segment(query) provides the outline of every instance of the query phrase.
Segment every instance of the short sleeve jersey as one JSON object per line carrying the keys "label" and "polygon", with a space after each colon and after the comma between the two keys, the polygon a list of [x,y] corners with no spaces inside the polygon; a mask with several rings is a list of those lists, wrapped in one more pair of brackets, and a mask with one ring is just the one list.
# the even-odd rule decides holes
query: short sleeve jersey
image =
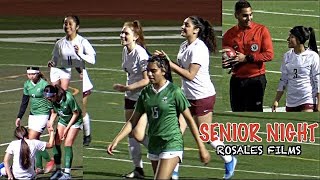
{"label": "short sleeve jersey", "polygon": [[155,92],[151,84],[145,87],[142,91],[137,102],[135,111],[141,113],[146,113],[149,125],[148,133],[149,139],[148,149],[149,153],[157,155],[163,152],[172,151],[183,151],[183,140],[179,125],[178,117],[180,113],[187,109],[190,105],[180,88],[173,84],[168,82],[159,92]]}
{"label": "short sleeve jersey", "polygon": [[34,165],[35,159],[35,154],[37,150],[41,151],[45,150],[46,144],[46,142],[40,141],[35,139],[31,140],[27,139],[24,141],[26,141],[30,149],[31,166],[27,169],[23,169],[20,165],[20,154],[21,144],[21,140],[15,140],[10,143],[6,150],[6,153],[12,154],[13,158],[12,171],[15,178],[16,179],[30,179],[35,177]]}
{"label": "short sleeve jersey", "polygon": [[77,34],[77,36],[71,41],[70,41],[65,37],[64,37],[57,41],[52,52],[52,58],[56,64],[56,67],[61,68],[80,67],[84,67],[84,61],[79,57],[75,51],[74,47],[76,44],[79,48],[79,54],[96,54],[95,51],[92,46],[87,39],[83,38],[81,35]]}
{"label": "short sleeve jersey", "polygon": [[83,120],[82,119],[82,111],[76,100],[72,94],[68,91],[66,91],[66,98],[64,99],[59,103],[53,103],[53,108],[56,113],[58,113],[59,119],[59,123],[63,124],[63,125],[67,126],[71,119],[74,111],[78,111],[79,113],[79,115],[75,124],[81,124]]}
{"label": "short sleeve jersey", "polygon": [[197,39],[189,45],[187,41],[184,41],[181,45],[178,54],[177,59],[179,66],[185,69],[189,69],[190,64],[196,64],[200,65],[200,68],[192,81],[182,78],[182,89],[186,95],[187,99],[192,100],[202,99],[216,94],[214,86],[210,79],[209,68],[209,51],[207,47],[201,39]]}
{"label": "short sleeve jersey", "polygon": [[24,84],[23,94],[29,96],[30,98],[30,113],[33,115],[45,115],[49,114],[50,108],[50,103],[43,97],[43,93],[44,89],[48,84],[48,82],[41,78],[40,79],[35,85],[31,80],[26,81]]}
{"label": "short sleeve jersey", "polygon": [[[137,44],[134,49],[130,52],[127,51],[129,50],[125,47],[123,48],[122,57],[122,68],[127,74],[127,78],[126,85],[129,85],[139,81],[143,79],[143,73],[146,69],[147,63],[149,56],[147,52],[144,48]],[[130,91],[126,91],[124,96],[128,99],[135,101],[138,99],[141,89],[136,89],[138,90]]]}
{"label": "short sleeve jersey", "polygon": [[289,107],[294,107],[298,106],[302,104],[310,103],[311,104],[315,103],[317,89],[319,81],[319,55],[315,52],[308,49],[301,54],[297,54],[291,49],[284,54],[283,61],[281,67],[281,79],[278,87],[278,91],[282,91],[287,87],[287,92],[286,105]]}

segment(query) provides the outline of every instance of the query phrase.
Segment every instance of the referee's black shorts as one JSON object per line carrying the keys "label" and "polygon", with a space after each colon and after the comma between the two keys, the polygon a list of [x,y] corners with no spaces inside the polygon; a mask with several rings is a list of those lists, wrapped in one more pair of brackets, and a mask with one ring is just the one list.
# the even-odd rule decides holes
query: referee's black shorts
{"label": "referee's black shorts", "polygon": [[257,112],[263,112],[263,102],[264,94],[267,82],[265,75],[263,75],[265,74],[250,78],[240,78],[233,76],[231,77],[230,82],[230,100],[231,108],[233,112],[242,112],[246,111]]}

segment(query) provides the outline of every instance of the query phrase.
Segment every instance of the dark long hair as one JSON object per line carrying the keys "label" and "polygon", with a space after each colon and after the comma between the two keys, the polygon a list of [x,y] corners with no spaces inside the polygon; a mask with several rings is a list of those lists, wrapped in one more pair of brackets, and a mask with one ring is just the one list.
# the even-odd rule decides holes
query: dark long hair
{"label": "dark long hair", "polygon": [[63,99],[65,99],[66,96],[66,92],[61,86],[57,85],[53,86],[54,85],[47,85],[44,89],[44,97],[53,97],[50,95],[54,95],[58,98],[56,98],[57,102],[58,102]]}
{"label": "dark long hair", "polygon": [[296,37],[299,40],[300,44],[304,44],[307,40],[309,40],[308,45],[309,48],[317,53],[318,53],[318,50],[316,40],[314,29],[311,27],[308,28],[303,26],[294,26],[290,31],[290,33]]}
{"label": "dark long hair", "polygon": [[23,169],[27,169],[31,166],[30,149],[24,138],[28,138],[28,133],[27,129],[23,126],[20,126],[15,129],[14,135],[17,139],[21,140],[20,157],[20,165]]}
{"label": "dark long hair", "polygon": [[153,56],[149,58],[148,63],[155,62],[156,62],[157,66],[164,72],[165,72],[165,76],[164,74],[165,79],[166,79],[171,82],[173,82],[169,60],[164,56],[157,55],[153,55]]}
{"label": "dark long hair", "polygon": [[211,25],[208,21],[201,18],[202,17],[195,16],[192,16],[188,17],[196,28],[199,28],[198,38],[204,42],[208,48],[209,50],[209,52],[216,52],[216,47],[217,49],[216,43],[216,39],[213,27]]}

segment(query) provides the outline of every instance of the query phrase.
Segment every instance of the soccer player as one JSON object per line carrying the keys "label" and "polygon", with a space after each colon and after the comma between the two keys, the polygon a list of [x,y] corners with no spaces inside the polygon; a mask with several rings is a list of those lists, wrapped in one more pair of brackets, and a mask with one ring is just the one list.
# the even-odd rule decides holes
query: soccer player
{"label": "soccer player", "polygon": [[[51,179],[71,179],[71,168],[73,156],[73,151],[72,146],[76,138],[78,133],[83,126],[82,113],[81,109],[76,101],[75,97],[70,92],[63,89],[58,85],[47,85],[44,90],[44,96],[51,102],[53,107],[49,122],[48,123],[48,129],[53,129],[53,125],[55,120],[58,116],[57,134],[55,138],[55,145],[53,150],[54,154],[54,161],[56,166],[56,170],[50,178]],[[65,154],[64,158],[65,168],[63,173],[61,170],[61,158],[62,154],[61,149],[61,144],[64,140],[64,148]]]}
{"label": "soccer player", "polygon": [[[122,58],[122,68],[127,74],[127,79],[126,84],[114,84],[113,87],[116,91],[125,92],[124,104],[125,114],[125,118],[127,122],[132,115],[134,110],[134,106],[139,96],[141,89],[147,85],[149,81],[146,70],[147,61],[149,58],[148,52],[146,50],[146,46],[144,38],[143,31],[142,27],[139,21],[136,20],[132,22],[125,22],[121,31],[120,36],[121,44],[123,45]],[[128,178],[144,178],[143,164],[141,156],[141,151],[140,144],[133,136],[131,132],[128,137],[129,147],[129,152],[133,162],[135,169],[131,172],[122,176]],[[146,116],[144,115],[141,120],[137,128],[141,127],[145,133],[144,129],[147,123]],[[147,135],[141,143],[146,147],[147,147],[148,140]]]}
{"label": "soccer player", "polygon": [[[0,174],[8,177],[8,180],[19,179],[35,179],[36,175],[35,169],[34,167],[35,155],[37,151],[43,151],[47,148],[52,148],[54,141],[54,130],[49,130],[50,137],[48,142],[44,142],[37,139],[28,139],[28,130],[24,126],[20,126],[15,128],[14,134],[17,140],[11,141],[6,150],[6,153],[4,157],[4,161],[0,168]],[[9,165],[12,160],[12,166]]]}
{"label": "soccer player", "polygon": [[172,79],[168,60],[164,57],[158,56],[153,56],[149,61],[147,67],[147,73],[151,83],[142,90],[132,116],[123,127],[119,133],[108,147],[107,152],[112,155],[114,150],[119,142],[129,134],[134,129],[142,115],[146,112],[149,125],[148,132],[149,137],[148,152],[148,157],[151,161],[155,177],[155,179],[170,179],[176,165],[182,161],[183,149],[183,139],[179,124],[178,117],[180,113],[184,116],[197,143],[199,150],[200,157],[202,162],[208,163],[210,159],[210,155],[199,137],[199,132],[188,108],[190,105],[180,88],[169,81]]}
{"label": "soccer player", "polygon": [[[231,68],[232,74],[230,81],[230,101],[232,112],[245,112],[243,111],[259,112],[263,112],[263,99],[267,81],[266,82],[265,69],[265,62],[273,60],[274,54],[271,36],[268,30],[264,25],[253,22],[253,13],[252,8],[249,2],[244,0],[238,0],[235,5],[235,11],[234,15],[238,22],[239,23],[226,31],[223,35],[222,46],[228,46],[232,48],[236,51],[236,56],[234,61],[233,59],[234,66]],[[222,55],[223,62],[227,61]]]}
{"label": "soccer player", "polygon": [[[212,122],[212,117],[216,96],[216,92],[213,84],[211,81],[209,71],[209,61],[210,63],[209,55],[216,50],[216,41],[213,28],[208,21],[204,20],[200,17],[194,16],[190,16],[184,20],[183,24],[181,27],[181,35],[187,39],[181,45],[177,57],[178,65],[171,61],[170,62],[170,66],[172,70],[182,77],[182,89],[191,105],[190,110],[199,128],[202,123],[206,123],[208,124]],[[229,155],[225,155],[220,157],[225,161],[225,170],[224,179],[228,179],[232,177],[238,160],[234,157]],[[214,149],[219,145],[224,145],[224,143],[219,140],[217,140],[209,143]],[[161,55],[167,55],[162,51],[157,51],[154,53]]]}
{"label": "soccer player", "polygon": [[[27,67],[27,74],[28,80],[24,84],[22,100],[17,118],[15,122],[16,127],[19,127],[21,124],[21,120],[25,112],[30,100],[30,113],[28,119],[28,139],[35,139],[39,140],[41,135],[46,128],[49,117],[50,109],[50,105],[43,96],[43,92],[45,87],[48,83],[41,72],[40,73],[39,67]],[[36,174],[46,173],[50,172],[54,166],[54,160],[50,158],[50,156],[45,148],[43,151],[38,151],[36,154]],[[47,161],[46,168],[43,170],[42,159],[43,157]]]}
{"label": "soccer player", "polygon": [[48,63],[48,67],[50,67],[50,80],[53,85],[59,84],[66,91],[68,88],[71,76],[71,67],[84,67],[84,61],[94,64],[95,62],[95,57],[96,53],[89,41],[80,35],[78,33],[80,26],[80,21],[78,16],[72,15],[67,15],[63,21],[63,28],[66,34],[66,36],[58,40],[55,44],[52,54],[52,59]]}
{"label": "soccer player", "polygon": [[[314,30],[312,27],[307,28],[303,26],[294,26],[290,31],[288,39],[287,37],[288,47],[291,49],[285,53],[283,57],[283,61],[281,67],[281,78],[278,87],[276,96],[272,106],[272,111],[276,111],[277,106],[286,88],[286,112],[311,112],[319,110],[319,73],[319,56],[316,41]],[[306,41],[308,41],[308,47],[305,46]]]}

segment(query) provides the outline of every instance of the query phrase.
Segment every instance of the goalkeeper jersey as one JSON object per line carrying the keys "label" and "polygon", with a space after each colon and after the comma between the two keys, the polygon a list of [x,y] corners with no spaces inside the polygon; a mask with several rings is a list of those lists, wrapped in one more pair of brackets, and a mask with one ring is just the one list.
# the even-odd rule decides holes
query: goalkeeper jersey
{"label": "goalkeeper jersey", "polygon": [[149,153],[157,155],[162,152],[173,151],[183,151],[183,140],[179,125],[178,117],[180,113],[187,109],[190,105],[188,101],[179,87],[167,81],[167,82],[157,93],[151,84],[145,87],[142,91],[137,102],[135,111],[141,113],[146,113],[148,119],[149,127],[148,131],[149,141],[148,149]]}

